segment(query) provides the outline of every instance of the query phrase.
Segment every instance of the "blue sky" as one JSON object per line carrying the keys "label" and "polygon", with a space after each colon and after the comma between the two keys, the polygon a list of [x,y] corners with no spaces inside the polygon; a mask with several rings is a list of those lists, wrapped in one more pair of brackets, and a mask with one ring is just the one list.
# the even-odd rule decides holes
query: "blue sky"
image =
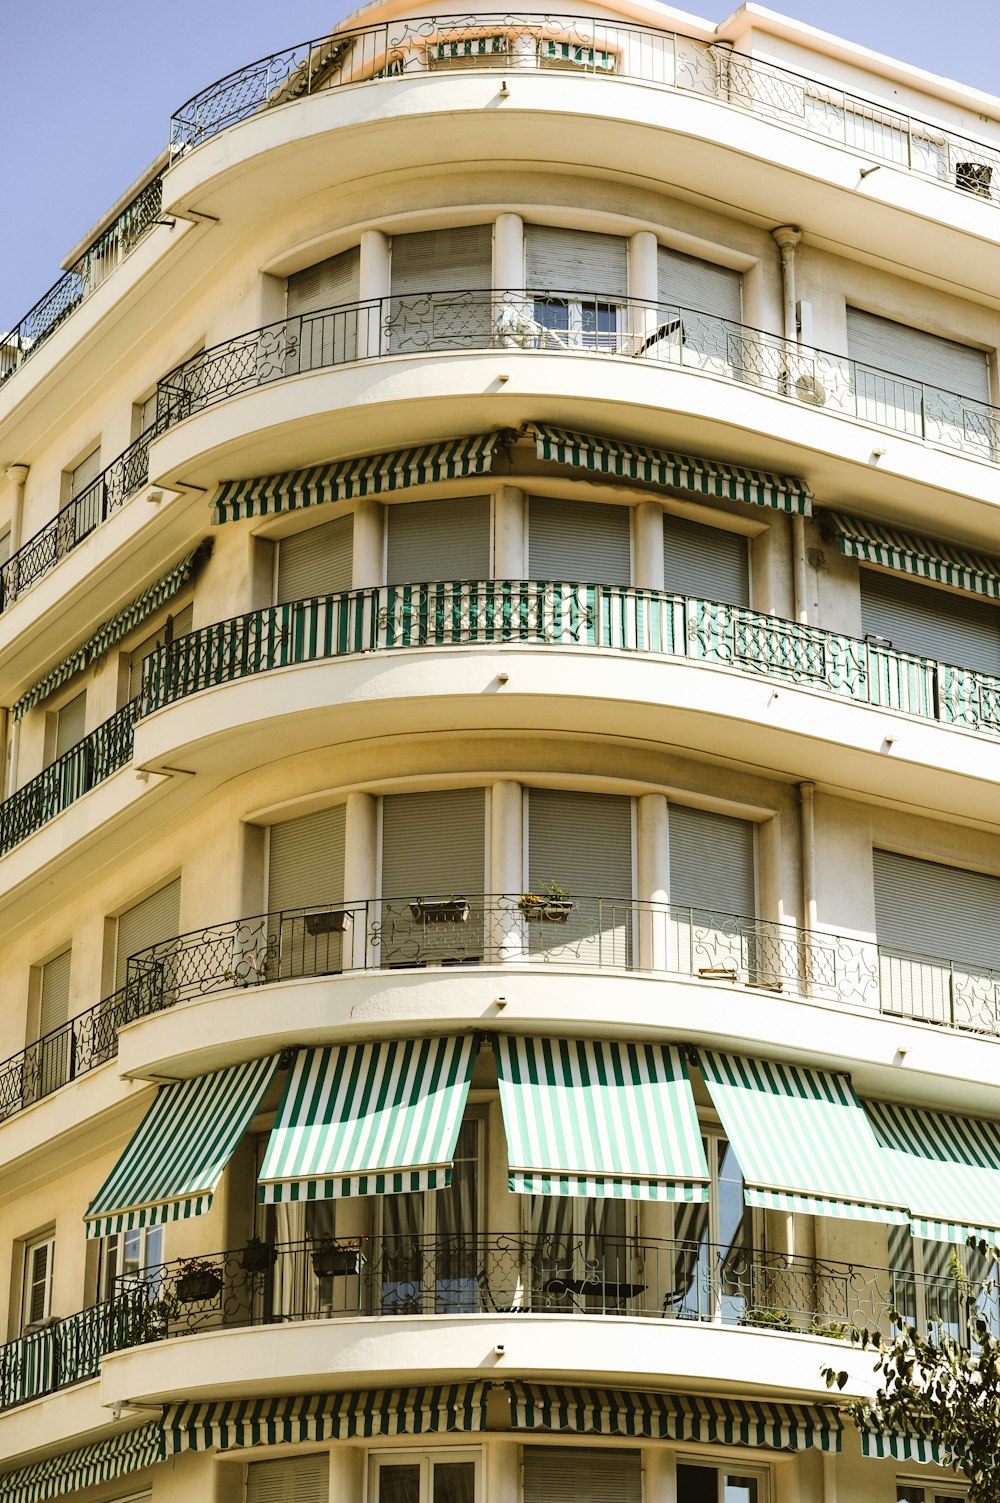
{"label": "blue sky", "polygon": [[[169,115],[188,97],[217,78],[251,60],[323,32],[355,7],[323,0],[95,0],[0,0],[0,127],[6,148],[0,156],[0,201],[4,226],[0,241],[0,330],[13,325],[57,278],[61,259],[167,141]],[[945,7],[927,0],[788,0],[771,8],[989,92],[1000,92],[1000,7],[995,0],[953,0]],[[734,7],[688,0],[686,8],[717,23]],[[463,7],[441,0],[441,13],[458,13]]]}

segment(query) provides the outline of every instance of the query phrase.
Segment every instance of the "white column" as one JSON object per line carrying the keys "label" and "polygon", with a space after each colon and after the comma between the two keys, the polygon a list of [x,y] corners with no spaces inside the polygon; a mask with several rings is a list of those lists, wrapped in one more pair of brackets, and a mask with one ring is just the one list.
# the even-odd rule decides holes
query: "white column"
{"label": "white column", "polygon": [[489,880],[493,911],[491,923],[494,959],[504,961],[516,960],[523,956],[524,947],[523,924],[517,900],[523,889],[524,856],[523,849],[523,806],[521,785],[508,779],[492,784],[490,800],[490,847]]}
{"label": "white column", "polygon": [[837,1458],[832,1454],[824,1453],[822,1458],[823,1480],[823,1503],[837,1503],[837,1484],[836,1480]]}
{"label": "white column", "polygon": [[649,501],[640,503],[634,510],[633,548],[634,552],[633,578],[635,587],[662,591],[665,587],[664,574],[664,541],[663,508],[656,502]]}
{"label": "white column", "polygon": [[369,498],[363,498],[356,505],[354,513],[352,557],[352,589],[374,589],[384,582],[384,508],[381,503]]}
{"label": "white column", "polygon": [[352,927],[352,963],[354,967],[364,967],[367,957],[368,920],[373,911],[373,901],[376,897],[378,801],[373,794],[353,793],[347,797],[345,823],[344,896],[347,903],[353,906],[354,916]]}
{"label": "white column", "polygon": [[658,312],[657,239],[652,231],[640,231],[630,236],[628,250],[628,293],[633,306],[630,331],[633,341],[632,349],[638,353],[656,329],[659,321]]}
{"label": "white column", "polygon": [[495,493],[494,508],[494,577],[498,579],[522,579],[526,572],[525,545],[525,500],[523,490],[511,485],[501,485]]}
{"label": "white column", "polygon": [[668,961],[669,846],[668,833],[668,808],[666,796],[658,794],[646,794],[639,797],[637,815],[637,842],[638,896],[640,904],[639,939],[639,964],[642,969],[666,970]]}
{"label": "white column", "polygon": [[381,334],[387,311],[383,301],[390,296],[390,239],[383,231],[367,230],[362,233],[360,244],[359,277],[359,302],[372,304],[359,317],[358,340],[358,358],[380,355],[381,351]]}
{"label": "white column", "polygon": [[643,1495],[644,1503],[677,1503],[676,1459],[675,1454],[662,1448],[643,1447]]}
{"label": "white column", "polygon": [[29,471],[29,466],[22,463],[9,465],[5,471],[6,477],[15,485],[15,493],[12,507],[9,543],[9,554],[13,555],[22,543],[25,486]]}
{"label": "white column", "polygon": [[495,220],[493,250],[493,287],[499,289],[515,290],[524,288],[524,224],[520,215],[512,213],[500,213]]}
{"label": "white column", "polygon": [[347,1445],[336,1445],[330,1450],[329,1491],[329,1503],[361,1503],[364,1491],[364,1474],[365,1452],[359,1448]]}

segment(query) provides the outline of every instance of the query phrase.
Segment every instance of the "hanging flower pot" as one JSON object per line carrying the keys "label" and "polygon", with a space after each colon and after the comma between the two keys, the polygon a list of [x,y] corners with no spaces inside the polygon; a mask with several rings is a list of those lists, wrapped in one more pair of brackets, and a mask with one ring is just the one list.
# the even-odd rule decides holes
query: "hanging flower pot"
{"label": "hanging flower pot", "polygon": [[183,1268],[178,1277],[176,1287],[177,1298],[184,1303],[206,1302],[215,1299],[222,1290],[222,1276],[212,1264],[196,1264]]}
{"label": "hanging flower pot", "polygon": [[251,1238],[244,1249],[241,1258],[241,1266],[248,1273],[257,1274],[270,1272],[277,1258],[277,1248],[270,1244],[264,1243],[258,1238]]}
{"label": "hanging flower pot", "polygon": [[358,1274],[360,1261],[360,1249],[357,1244],[348,1243],[324,1242],[314,1245],[311,1255],[312,1265],[317,1277],[324,1278]]}

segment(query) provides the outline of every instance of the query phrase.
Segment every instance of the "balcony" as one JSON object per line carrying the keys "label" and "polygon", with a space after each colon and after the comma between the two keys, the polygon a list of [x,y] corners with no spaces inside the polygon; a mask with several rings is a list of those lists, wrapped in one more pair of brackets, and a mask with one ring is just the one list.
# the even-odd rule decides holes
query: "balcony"
{"label": "balcony", "polygon": [[788,341],[753,327],[675,304],[647,302],[580,289],[486,290],[439,291],[338,306],[282,320],[208,348],[169,374],[157,388],[162,430],[214,404],[292,376],[399,355],[486,350],[514,350],[638,360],[722,379],[823,412],[863,422],[978,460],[995,463],[1000,455],[1000,409],[830,352]]}
{"label": "balcony", "polygon": [[0,1410],[95,1376],[106,1354],[198,1333],[338,1318],[495,1315],[589,1316],[714,1325],[843,1341],[854,1327],[889,1331],[891,1310],[898,1309],[922,1328],[943,1331],[968,1344],[971,1312],[983,1315],[994,1328],[1000,1323],[1000,1305],[992,1283],[971,1282],[966,1295],[953,1278],[914,1275],[870,1266],[773,1254],[741,1246],[720,1247],[696,1240],[569,1238],[510,1233],[479,1236],[457,1233],[441,1236],[389,1236],[252,1244],[243,1249],[178,1260],[120,1280],[112,1299],[0,1347]]}

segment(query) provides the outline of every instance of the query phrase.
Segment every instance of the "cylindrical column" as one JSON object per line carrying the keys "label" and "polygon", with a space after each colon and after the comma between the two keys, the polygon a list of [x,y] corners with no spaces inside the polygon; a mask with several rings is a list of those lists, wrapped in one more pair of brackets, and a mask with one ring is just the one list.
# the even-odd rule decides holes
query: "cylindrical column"
{"label": "cylindrical column", "polygon": [[665,588],[664,567],[664,537],[663,508],[656,502],[649,501],[640,503],[634,510],[634,583],[636,587],[661,591]]}
{"label": "cylindrical column", "polygon": [[837,1490],[836,1475],[837,1457],[832,1454],[824,1453],[822,1459],[823,1483],[823,1503],[837,1503]]}
{"label": "cylindrical column", "polygon": [[641,352],[655,332],[659,322],[658,303],[657,240],[652,231],[638,231],[629,238],[628,251],[628,293],[631,307],[630,334],[633,341],[632,354]]}
{"label": "cylindrical column", "polygon": [[11,716],[12,721],[10,733],[10,748],[7,768],[6,785],[6,796],[9,797],[18,788],[18,771],[21,719],[14,720]]}
{"label": "cylindrical column", "polygon": [[352,566],[352,589],[374,589],[384,582],[384,509],[381,503],[369,498],[363,498],[355,505],[353,529]]}
{"label": "cylindrical column", "polygon": [[377,356],[381,353],[381,334],[387,312],[384,300],[388,299],[391,290],[390,273],[390,239],[383,231],[366,229],[361,236],[359,266],[359,302],[369,305],[359,311],[358,344],[358,357]]}
{"label": "cylindrical column", "polygon": [[513,213],[502,213],[497,216],[494,226],[493,257],[493,285],[495,289],[518,290],[524,287],[524,225],[520,215]]}
{"label": "cylindrical column", "polygon": [[496,961],[508,962],[522,958],[524,953],[523,923],[517,900],[522,891],[524,871],[522,789],[520,784],[505,779],[492,784],[490,800],[490,860],[489,864],[491,957]]}
{"label": "cylindrical column", "polygon": [[643,1497],[646,1503],[677,1503],[676,1457],[674,1453],[659,1447],[643,1448]]}
{"label": "cylindrical column", "polygon": [[501,485],[495,493],[494,508],[494,577],[498,579],[520,579],[525,577],[526,570],[525,553],[525,500],[523,490],[511,485]]}
{"label": "cylindrical column", "polygon": [[347,1500],[361,1499],[364,1492],[364,1475],[365,1453],[355,1446],[336,1445],[331,1448],[329,1455],[329,1503],[343,1503]]}
{"label": "cylindrical column", "polygon": [[9,465],[5,472],[6,478],[14,484],[15,492],[12,506],[9,542],[9,555],[13,555],[21,545],[23,530],[23,512],[26,481],[29,473],[29,466],[21,463]]}
{"label": "cylindrical column", "polygon": [[658,794],[647,794],[639,796],[637,814],[637,844],[638,896],[640,905],[638,954],[639,964],[642,969],[665,971],[668,965],[669,861],[668,809],[666,796]]}
{"label": "cylindrical column", "polygon": [[816,888],[814,799],[815,785],[811,782],[804,782],[799,785],[801,820],[801,864],[802,872],[803,926],[811,931],[817,928],[817,905]]}
{"label": "cylindrical column", "polygon": [[352,934],[350,941],[345,940],[345,964],[350,945],[352,967],[363,968],[367,960],[367,938],[370,926],[368,921],[376,898],[378,802],[374,795],[366,793],[351,793],[347,797],[345,819],[344,894],[353,912]]}

